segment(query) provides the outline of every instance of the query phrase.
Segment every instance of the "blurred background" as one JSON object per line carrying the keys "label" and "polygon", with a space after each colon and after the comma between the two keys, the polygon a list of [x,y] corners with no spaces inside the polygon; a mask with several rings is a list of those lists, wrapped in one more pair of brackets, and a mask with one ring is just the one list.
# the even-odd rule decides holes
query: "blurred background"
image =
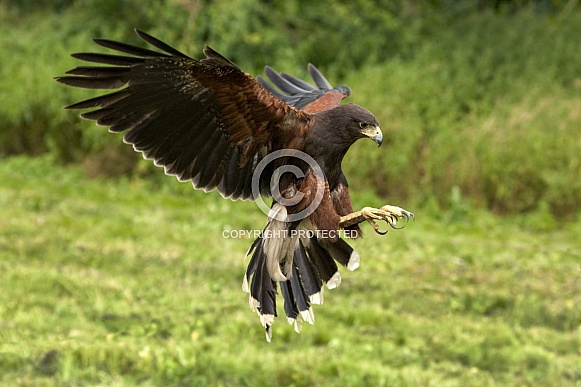
{"label": "blurred background", "polygon": [[[191,385],[386,386],[580,386],[581,378],[581,9],[577,0],[109,0],[0,0],[0,335],[0,385],[51,386]],[[393,204],[415,212],[417,220],[380,238],[365,224],[366,238],[350,242],[363,258],[355,274],[342,270],[343,285],[325,294],[325,306],[315,306],[316,323],[297,335],[281,316],[275,321],[273,342],[267,345],[257,316],[247,309],[247,295],[240,290],[250,239],[224,238],[224,230],[261,230],[267,220],[253,202],[228,202],[215,193],[206,194],[169,178],[112,134],[62,107],[100,93],[58,85],[53,78],[82,63],[70,57],[73,52],[107,52],[90,41],[95,36],[143,45],[132,30],[141,29],[197,59],[206,43],[255,77],[267,66],[307,79],[307,62],[316,65],[333,85],[346,84],[354,90],[349,100],[370,109],[381,122],[385,141],[380,149],[365,140],[354,145],[343,162],[355,208]]]}
{"label": "blurred background", "polygon": [[503,214],[516,214],[540,210],[555,218],[572,218],[581,208],[581,40],[579,36],[581,13],[576,0],[537,0],[381,1],[377,0],[339,1],[301,1],[101,0],[0,1],[0,16],[4,30],[0,40],[2,52],[0,71],[0,157],[50,154],[57,163],[82,163],[88,176],[149,173],[150,169],[116,136],[109,136],[62,107],[94,93],[70,89],[50,80],[80,63],[69,56],[73,52],[100,50],[89,39],[101,36],[140,44],[132,28],[142,29],[198,59],[207,43],[254,76],[262,73],[265,65],[306,78],[306,63],[317,65],[333,84],[348,84],[353,90],[351,101],[367,107],[379,118],[386,137],[384,148],[371,153],[360,143],[349,153],[345,168],[353,185],[372,188],[375,193],[394,202],[429,204],[434,211],[461,203]]}

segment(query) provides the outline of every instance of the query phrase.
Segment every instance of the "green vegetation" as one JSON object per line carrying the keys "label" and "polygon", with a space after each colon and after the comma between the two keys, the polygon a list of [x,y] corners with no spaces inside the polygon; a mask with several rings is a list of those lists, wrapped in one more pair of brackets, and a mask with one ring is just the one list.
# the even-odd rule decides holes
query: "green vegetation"
{"label": "green vegetation", "polygon": [[[203,194],[171,179],[159,184],[140,179],[85,180],[79,167],[54,168],[48,159],[10,158],[0,165],[0,272],[0,385],[45,385],[363,385],[578,385],[581,381],[581,303],[579,223],[571,223],[558,230],[546,225],[542,216],[507,220],[474,213],[461,222],[448,218],[438,220],[422,215],[404,230],[377,237],[366,225],[367,238],[353,243],[362,256],[362,266],[353,273],[345,271],[340,288],[326,292],[325,305],[315,308],[316,325],[304,325],[300,336],[281,317],[275,322],[273,343],[267,344],[257,316],[247,307],[247,296],[240,287],[245,265],[244,256],[251,239],[222,239],[223,230],[260,229],[265,217],[252,202],[227,203],[216,194]],[[355,195],[356,206],[381,202],[374,195]]]}
{"label": "green vegetation", "polygon": [[[372,187],[377,195],[397,201],[429,202],[445,210],[456,191],[473,206],[504,214],[518,214],[543,210],[560,219],[573,218],[581,208],[581,115],[581,40],[577,38],[581,15],[577,0],[420,2],[367,0],[314,2],[309,0],[274,2],[247,0],[206,2],[178,0],[142,1],[63,0],[56,3],[0,1],[0,22],[10,27],[0,37],[1,60],[0,109],[0,155],[49,153],[60,162],[83,162],[88,175],[113,175],[150,172],[119,139],[63,110],[63,106],[96,93],[68,88],[50,80],[79,63],[68,56],[71,52],[99,50],[89,39],[95,36],[138,42],[131,29],[138,26],[198,58],[205,43],[210,44],[252,74],[260,74],[266,64],[304,77],[307,61],[317,64],[333,82],[349,84],[354,92],[351,100],[371,109],[381,121],[388,145],[373,153],[360,144],[349,155],[358,162],[348,167],[353,185]],[[334,15],[321,18],[332,8]]]}
{"label": "green vegetation", "polygon": [[[59,0],[0,0],[0,51],[0,316],[0,385],[50,386],[55,385],[288,385],[577,386],[581,385],[581,44],[581,11],[577,0],[337,1]],[[282,317],[275,321],[273,343],[267,344],[256,313],[250,313],[241,285],[250,239],[223,238],[223,230],[261,230],[266,219],[253,203],[224,201],[219,195],[197,192],[141,160],[121,139],[61,108],[65,105],[96,94],[59,85],[51,79],[78,64],[69,53],[98,50],[89,39],[99,36],[138,43],[131,30],[138,26],[197,58],[207,43],[255,76],[266,65],[305,77],[305,63],[314,62],[333,83],[345,83],[354,90],[350,100],[370,108],[382,122],[384,145],[378,149],[368,142],[356,143],[343,164],[353,190],[354,206],[394,204],[416,212],[418,221],[380,238],[365,225],[366,238],[352,243],[362,257],[362,266],[354,273],[344,271],[342,286],[325,294],[325,306],[315,307],[316,323],[297,335]]]}
{"label": "green vegetation", "polygon": [[[555,216],[565,217],[581,209],[581,81],[581,40],[572,38],[576,27],[553,20],[539,20],[533,13],[523,13],[513,19],[513,25],[493,15],[468,18],[438,34],[441,42],[427,45],[411,61],[395,60],[369,68],[351,83],[358,86],[356,98],[361,94],[368,98],[360,101],[377,113],[391,140],[388,149],[390,156],[363,151],[361,143],[355,156],[376,167],[367,170],[362,185],[372,181],[377,191],[384,196],[401,198],[433,196],[443,205],[456,188],[476,206],[487,208],[498,213],[524,213],[546,205]],[[398,182],[392,186],[384,182]],[[574,24],[581,23],[581,16]],[[519,34],[514,31],[523,28]]]}
{"label": "green vegetation", "polygon": [[[581,299],[579,234],[581,223],[571,223],[557,231],[540,232],[544,218],[503,219],[484,214],[470,215],[466,221],[436,220],[423,216],[403,230],[379,238],[367,226],[367,237],[354,243],[362,256],[362,267],[353,273],[345,272],[340,288],[326,293],[325,306],[315,307],[316,325],[304,327],[299,336],[280,318],[275,322],[273,343],[267,344],[257,316],[248,309],[246,296],[240,288],[245,262],[243,258],[251,239],[222,239],[222,230],[257,229],[264,223],[264,216],[251,202],[228,203],[215,194],[202,194],[170,179],[162,185],[139,179],[114,181],[84,179],[79,168],[53,168],[47,159],[10,158],[0,166],[0,268],[2,275],[0,302],[0,384],[128,385],[233,385],[315,385],[320,384],[366,385],[574,385],[581,382]],[[367,194],[365,201],[379,203],[379,199]],[[355,196],[357,206],[363,205],[360,194]]]}

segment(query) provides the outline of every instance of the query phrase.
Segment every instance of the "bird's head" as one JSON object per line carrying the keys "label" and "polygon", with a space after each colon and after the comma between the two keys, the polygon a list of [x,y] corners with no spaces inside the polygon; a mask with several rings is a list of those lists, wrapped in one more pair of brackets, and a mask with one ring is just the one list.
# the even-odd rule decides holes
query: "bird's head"
{"label": "bird's head", "polygon": [[366,109],[358,105],[352,104],[346,104],[341,106],[349,119],[346,129],[349,136],[353,138],[353,142],[361,138],[369,138],[376,142],[380,146],[383,140],[383,135],[378,121],[374,115]]}
{"label": "bird's head", "polygon": [[380,129],[379,125],[374,125],[374,124],[362,121],[359,121],[358,125],[360,129],[360,133],[365,137],[369,137],[379,145],[377,146],[381,146],[383,139],[382,131]]}
{"label": "bird's head", "polygon": [[353,144],[358,140],[364,138],[369,138],[381,145],[383,138],[379,123],[373,114],[366,109],[358,105],[352,104],[342,104],[340,106],[317,113],[317,125],[312,133],[314,140],[307,141],[316,148],[311,150],[312,154],[317,154],[327,152],[331,154],[338,154],[342,157]]}

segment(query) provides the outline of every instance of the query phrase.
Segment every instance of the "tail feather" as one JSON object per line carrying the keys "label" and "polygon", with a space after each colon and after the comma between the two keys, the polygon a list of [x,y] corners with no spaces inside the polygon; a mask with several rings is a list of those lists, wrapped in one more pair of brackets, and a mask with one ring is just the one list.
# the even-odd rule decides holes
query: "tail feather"
{"label": "tail feather", "polygon": [[265,329],[267,341],[271,342],[272,334],[271,327],[277,314],[276,311],[276,301],[277,287],[276,282],[269,276],[266,266],[266,256],[263,249],[262,240],[252,245],[256,247],[248,252],[250,253],[253,249],[252,257],[245,275],[243,285],[243,290],[248,290],[248,285],[251,275],[250,290],[250,299],[249,301],[251,309],[255,309],[259,315],[261,323]]}
{"label": "tail feather", "polygon": [[242,287],[243,291],[248,293],[249,291],[248,285],[250,281],[252,275],[256,272],[259,262],[261,254],[263,256],[262,247],[262,237],[258,237],[253,243],[247,252],[246,256],[252,255],[245,274],[243,283]]}
{"label": "tail feather", "polygon": [[301,323],[302,319],[310,324],[314,324],[314,315],[310,304],[320,304],[322,300],[321,292],[322,286],[322,281],[315,267],[309,264],[308,258],[304,247],[301,241],[299,240],[295,249],[294,254],[292,274],[290,279],[280,283],[287,317],[290,324],[294,324],[296,332],[300,331]]}
{"label": "tail feather", "polygon": [[299,311],[298,307],[294,301],[294,297],[292,291],[291,285],[289,280],[280,283],[281,292],[284,300],[284,309],[288,319],[291,324],[295,320],[296,320],[299,315]]}
{"label": "tail feather", "polygon": [[304,284],[301,280],[296,265],[293,265],[293,273],[289,281],[291,286],[293,297],[294,295],[294,301],[299,311],[302,318],[306,321],[313,325],[314,321],[314,317],[311,310],[309,300],[304,288]]}
{"label": "tail feather", "polygon": [[281,292],[283,296],[285,313],[287,316],[287,320],[289,324],[294,326],[294,330],[299,334],[302,326],[302,318],[299,310],[294,298],[291,285],[290,280],[286,280],[288,281],[280,282]]}
{"label": "tail feather", "polygon": [[337,265],[328,250],[319,244],[317,238],[312,237],[306,245],[307,255],[310,261],[316,268],[320,274],[322,280],[327,283],[327,287],[331,289],[337,287],[340,282],[340,276]]}
{"label": "tail feather", "polygon": [[253,283],[256,282],[260,283],[259,287],[260,295],[259,301],[260,305],[258,309],[262,316],[269,315],[276,317],[276,300],[277,288],[276,282],[269,277],[266,272],[265,265],[259,265],[258,269],[256,273],[256,278],[253,278]]}
{"label": "tail feather", "polygon": [[348,270],[353,271],[359,267],[360,262],[360,258],[357,252],[346,242],[343,239],[339,238],[336,242],[331,242],[327,240],[318,240],[317,243],[322,247],[327,250],[332,257],[338,262],[342,265],[348,268]]}
{"label": "tail feather", "polygon": [[247,254],[251,257],[243,280],[243,290],[250,293],[250,307],[258,312],[260,320],[266,331],[266,337],[269,342],[272,337],[271,327],[276,316],[276,299],[277,287],[279,282],[284,303],[284,310],[289,323],[293,325],[295,330],[299,333],[302,321],[314,324],[314,316],[311,305],[323,303],[323,286],[326,282],[328,289],[336,288],[342,280],[335,261],[351,270],[355,270],[359,265],[360,257],[342,238],[334,242],[315,238],[297,238],[290,264],[290,272],[285,280],[277,281],[273,279],[268,266],[268,262],[277,261],[284,265],[289,265],[288,260],[284,261],[280,260],[278,256],[268,256],[277,253],[272,247],[265,248],[268,242],[263,235],[254,241]]}
{"label": "tail feather", "polygon": [[322,280],[317,269],[310,261],[308,257],[302,241],[299,240],[295,249],[293,259],[294,257],[294,265],[296,265],[295,271],[297,272],[306,294],[310,299],[320,293],[322,286]]}

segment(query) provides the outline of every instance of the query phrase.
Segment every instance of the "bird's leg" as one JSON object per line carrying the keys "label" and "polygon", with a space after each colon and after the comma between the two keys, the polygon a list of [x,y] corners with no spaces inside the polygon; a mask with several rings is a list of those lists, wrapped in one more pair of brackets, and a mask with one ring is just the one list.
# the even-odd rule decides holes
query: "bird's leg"
{"label": "bird's leg", "polygon": [[401,227],[397,227],[397,223],[398,219],[405,219],[406,223],[410,218],[415,219],[414,214],[399,207],[388,205],[379,208],[365,207],[358,211],[341,217],[339,225],[342,228],[348,227],[362,222],[367,220],[371,225],[376,233],[383,235],[387,233],[387,231],[384,232],[380,231],[379,226],[375,220],[381,220],[387,222],[393,229],[403,228],[405,225]]}

